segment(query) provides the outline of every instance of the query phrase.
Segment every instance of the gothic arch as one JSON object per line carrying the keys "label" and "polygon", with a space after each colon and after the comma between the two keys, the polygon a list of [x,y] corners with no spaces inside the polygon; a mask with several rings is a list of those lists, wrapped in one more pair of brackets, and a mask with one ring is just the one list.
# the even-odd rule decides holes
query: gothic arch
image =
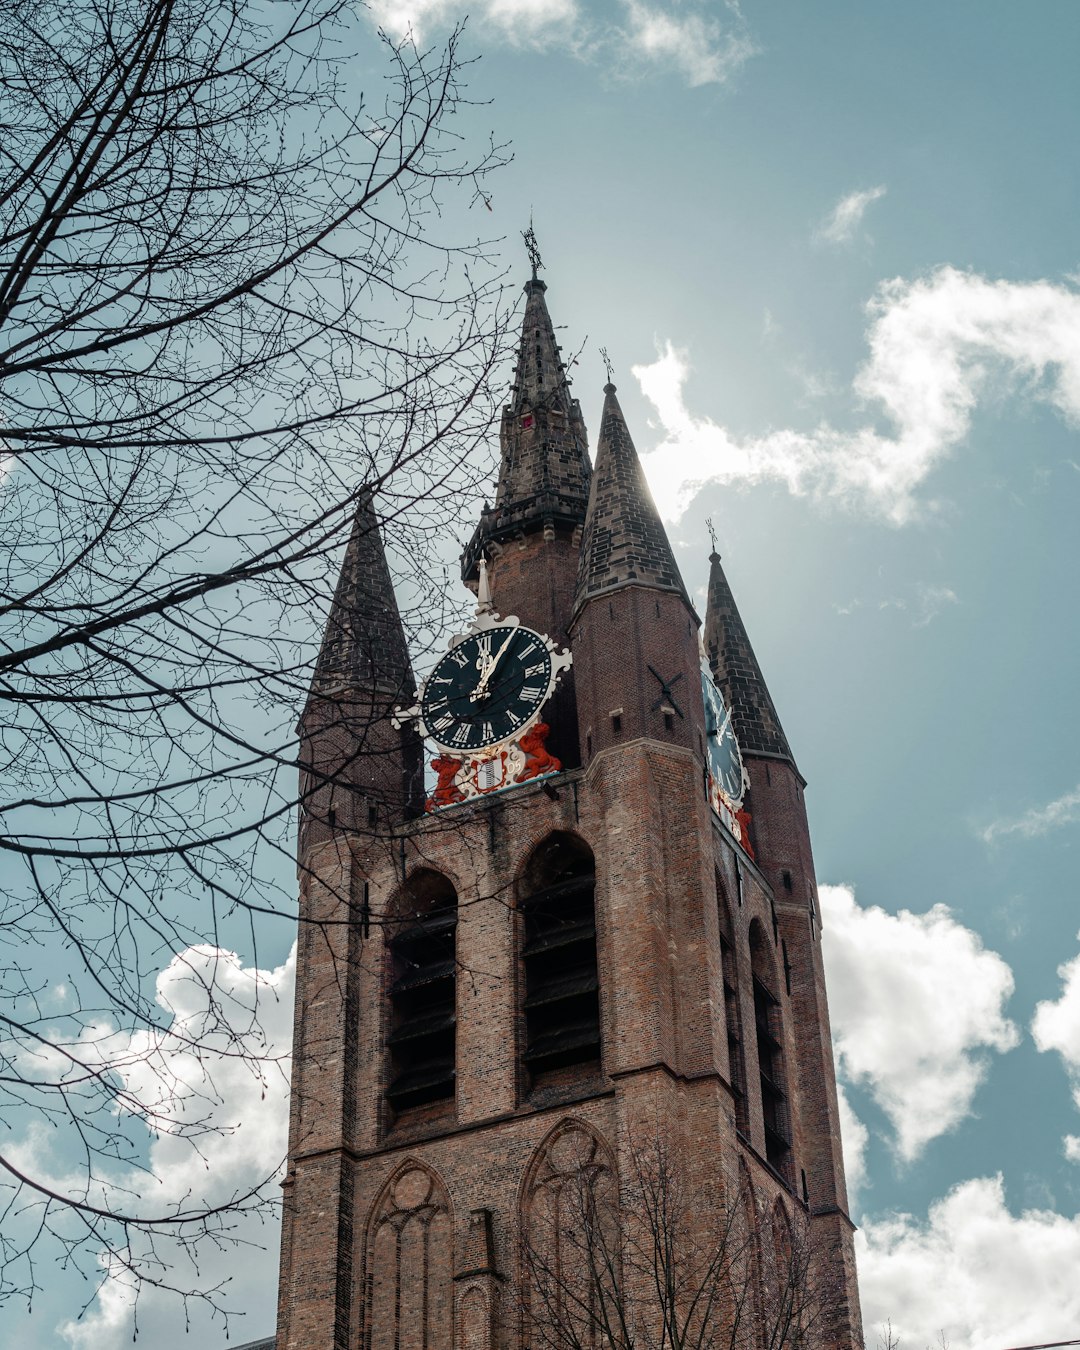
{"label": "gothic arch", "polygon": [[744,1159],[740,1157],[739,1176],[737,1241],[731,1264],[733,1272],[733,1295],[737,1302],[736,1310],[738,1334],[735,1342],[744,1350],[759,1350],[763,1346],[765,1329],[760,1214],[752,1179]]}
{"label": "gothic arch", "polygon": [[769,1214],[768,1231],[763,1234],[762,1244],[766,1267],[767,1311],[769,1343],[777,1345],[798,1344],[797,1333],[805,1317],[807,1293],[805,1269],[795,1242],[791,1218],[782,1198],[776,1197]]}
{"label": "gothic arch", "polygon": [[586,1349],[602,1344],[595,1317],[601,1298],[610,1298],[618,1279],[619,1228],[618,1223],[618,1188],[613,1154],[603,1138],[582,1120],[566,1117],[553,1127],[537,1147],[524,1173],[519,1200],[519,1227],[521,1242],[522,1345],[574,1344]]}
{"label": "gothic arch", "polygon": [[595,1063],[601,1056],[601,1038],[595,907],[595,859],[590,846],[577,834],[557,830],[539,841],[523,863],[517,879],[522,986],[523,1063],[533,1083],[537,1075],[571,1066]]}
{"label": "gothic arch", "polygon": [[383,1350],[391,1345],[399,1350],[453,1350],[453,1217],[450,1196],[439,1174],[416,1159],[407,1159],[390,1176],[374,1201],[367,1220],[364,1239],[361,1350]]}
{"label": "gothic arch", "polygon": [[386,912],[388,922],[399,922],[418,917],[451,902],[456,904],[457,888],[454,880],[443,870],[425,864],[413,867],[404,882],[399,884],[391,896]]}
{"label": "gothic arch", "polygon": [[456,1077],[456,951],[457,893],[446,874],[424,866],[414,871],[390,902],[386,932],[386,958],[388,1079],[387,1098],[396,1112],[454,1097]]}
{"label": "gothic arch", "polygon": [[734,922],[726,890],[720,872],[716,869],[715,879],[723,989],[723,1003],[728,1050],[729,1076],[734,1102],[736,1129],[744,1138],[749,1139],[750,1131],[738,961]]}
{"label": "gothic arch", "polygon": [[765,1154],[770,1165],[790,1184],[792,1177],[790,1112],[785,1072],[783,1022],[774,954],[760,919],[754,918],[750,924],[749,941],[754,1004],[760,1099],[765,1135]]}

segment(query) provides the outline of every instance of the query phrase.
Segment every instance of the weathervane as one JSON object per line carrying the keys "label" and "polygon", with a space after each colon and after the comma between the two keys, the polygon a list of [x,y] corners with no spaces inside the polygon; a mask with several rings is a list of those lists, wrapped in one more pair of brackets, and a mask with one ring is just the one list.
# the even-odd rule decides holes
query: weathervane
{"label": "weathervane", "polygon": [[710,536],[711,544],[711,552],[716,555],[717,549],[717,535],[712,518],[707,518],[705,522]]}
{"label": "weathervane", "polygon": [[538,271],[542,265],[541,257],[531,217],[530,215],[530,224],[527,230],[521,233],[523,238],[532,269],[533,280],[536,280]]}
{"label": "weathervane", "polygon": [[608,354],[606,347],[601,347],[599,352],[604,363],[607,375],[607,382],[609,385],[613,383],[613,366]]}

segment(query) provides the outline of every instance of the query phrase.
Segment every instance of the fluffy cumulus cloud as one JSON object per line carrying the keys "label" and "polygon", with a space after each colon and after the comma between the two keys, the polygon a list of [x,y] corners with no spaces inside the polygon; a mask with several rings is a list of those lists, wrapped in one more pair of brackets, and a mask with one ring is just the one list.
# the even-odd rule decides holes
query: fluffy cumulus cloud
{"label": "fluffy cumulus cloud", "polygon": [[[1043,1052],[1057,1052],[1061,1058],[1071,1081],[1075,1103],[1080,1110],[1080,954],[1060,966],[1057,973],[1061,981],[1061,993],[1057,999],[1042,1001],[1037,1005],[1031,1028],[1033,1037],[1039,1050]],[[1064,1140],[1064,1153],[1073,1161],[1080,1162],[1080,1138],[1069,1135]]]}
{"label": "fluffy cumulus cloud", "polygon": [[[190,1205],[219,1205],[263,1182],[282,1162],[286,1149],[288,1057],[292,1032],[293,955],[277,969],[261,970],[244,965],[233,953],[205,945],[179,953],[157,979],[157,999],[171,1015],[171,1024],[156,1035],[112,1036],[101,1052],[120,1067],[124,1083],[144,1101],[156,1103],[166,1124],[150,1142],[150,1173],[131,1172],[112,1179],[126,1188],[125,1204],[143,1212],[164,1213],[187,1197]],[[171,1283],[203,1288],[228,1282],[231,1306],[259,1308],[259,1323],[249,1335],[273,1334],[274,1310],[266,1291],[276,1288],[277,1227],[255,1212],[231,1217],[222,1241],[207,1245],[197,1260],[180,1245],[160,1235],[154,1240],[160,1275]],[[102,1259],[105,1281],[85,1317],[59,1326],[62,1343],[76,1350],[118,1350],[132,1342],[135,1308],[132,1289],[120,1266]],[[175,1297],[144,1286],[137,1301],[138,1331],[148,1344],[164,1347],[191,1342]],[[212,1330],[194,1301],[188,1307],[194,1331],[204,1330],[215,1342],[225,1338],[220,1320]],[[197,1148],[167,1128],[200,1122],[216,1129],[198,1130]],[[43,1141],[30,1139],[24,1146],[32,1152]]]}
{"label": "fluffy cumulus cloud", "polygon": [[893,916],[877,906],[862,908],[848,886],[822,886],[823,948],[829,983],[834,1049],[841,1077],[868,1090],[891,1122],[900,1158],[914,1160],[930,1141],[956,1126],[972,1109],[975,1094],[986,1073],[988,1052],[1005,1052],[1018,1044],[1018,1029],[1004,1016],[1004,1006],[1013,990],[1013,973],[999,955],[985,949],[977,935],[957,922],[943,904],[920,915],[904,910]]}
{"label": "fluffy cumulus cloud", "polygon": [[794,494],[832,500],[903,524],[920,511],[918,491],[933,470],[968,436],[975,407],[984,397],[1013,389],[1048,404],[1071,423],[1080,423],[1080,294],[1074,288],[1045,281],[1026,283],[995,281],[947,266],[915,280],[895,279],[883,284],[869,303],[868,357],[854,379],[853,390],[857,403],[874,411],[891,429],[885,432],[873,421],[846,431],[824,423],[809,431],[783,429],[741,439],[687,407],[685,387],[691,369],[688,353],[667,342],[655,362],[632,370],[657,412],[663,441],[642,459],[661,510],[668,519],[677,519],[699,489],[708,484],[781,482]]}
{"label": "fluffy cumulus cloud", "polygon": [[869,1131],[853,1110],[842,1082],[837,1083],[839,1117],[843,1147],[844,1167],[850,1211],[857,1211],[860,1191],[866,1180],[866,1152],[869,1141]]}
{"label": "fluffy cumulus cloud", "polygon": [[1015,835],[1023,839],[1039,838],[1057,829],[1077,823],[1080,819],[1080,786],[1044,805],[1031,808],[1019,816],[1010,816],[990,823],[978,832],[986,843],[993,843],[1004,837]]}
{"label": "fluffy cumulus cloud", "polygon": [[1080,1216],[1067,1217],[1051,1211],[1032,1209],[1015,1216],[1007,1206],[1002,1179],[998,1176],[967,1180],[931,1206],[924,1221],[906,1213],[864,1221],[856,1237],[860,1290],[868,1347],[876,1343],[879,1330],[888,1320],[906,1350],[939,1345],[941,1334],[951,1350],[978,1350],[1067,1340],[1080,1324]]}
{"label": "fluffy cumulus cloud", "polygon": [[557,44],[582,61],[600,63],[628,78],[654,68],[674,72],[692,86],[725,82],[757,50],[735,1],[719,6],[703,3],[660,3],[656,0],[621,0],[601,22],[595,6],[585,5],[578,0],[482,0],[470,7],[457,0],[372,0],[371,11],[376,22],[395,39],[411,34],[419,41],[467,16],[486,42],[502,41],[518,47]]}
{"label": "fluffy cumulus cloud", "polygon": [[841,198],[815,232],[815,237],[824,242],[840,245],[853,241],[861,225],[868,207],[886,194],[886,186],[880,185],[872,188],[853,192]]}

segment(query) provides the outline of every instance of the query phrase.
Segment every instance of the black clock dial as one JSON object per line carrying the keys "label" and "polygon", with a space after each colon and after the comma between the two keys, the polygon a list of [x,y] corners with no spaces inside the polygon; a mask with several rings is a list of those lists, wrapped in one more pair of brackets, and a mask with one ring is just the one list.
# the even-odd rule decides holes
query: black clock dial
{"label": "black clock dial", "polygon": [[442,658],[426,682],[421,707],[424,724],[430,736],[443,748],[456,753],[482,750],[515,735],[534,719],[550,691],[552,680],[552,661],[547,641],[527,628],[504,626],[469,635]]}
{"label": "black clock dial", "polygon": [[743,767],[741,755],[731,722],[731,717],[720,693],[707,670],[702,669],[702,687],[706,718],[708,768],[713,780],[731,802],[737,805],[743,797]]}

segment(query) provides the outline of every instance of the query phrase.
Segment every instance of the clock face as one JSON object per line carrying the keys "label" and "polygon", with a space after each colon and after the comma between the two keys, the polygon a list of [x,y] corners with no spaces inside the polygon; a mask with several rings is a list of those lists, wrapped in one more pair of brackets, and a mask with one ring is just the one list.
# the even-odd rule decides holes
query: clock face
{"label": "clock face", "polygon": [[443,656],[426,682],[421,703],[421,714],[426,731],[439,746],[458,754],[483,750],[519,734],[538,714],[555,681],[549,641],[525,627],[505,625],[470,634]]}
{"label": "clock face", "polygon": [[701,675],[703,698],[705,708],[707,741],[706,750],[709,773],[716,785],[734,806],[739,806],[743,796],[743,767],[740,750],[732,726],[730,713],[707,668],[703,666]]}

